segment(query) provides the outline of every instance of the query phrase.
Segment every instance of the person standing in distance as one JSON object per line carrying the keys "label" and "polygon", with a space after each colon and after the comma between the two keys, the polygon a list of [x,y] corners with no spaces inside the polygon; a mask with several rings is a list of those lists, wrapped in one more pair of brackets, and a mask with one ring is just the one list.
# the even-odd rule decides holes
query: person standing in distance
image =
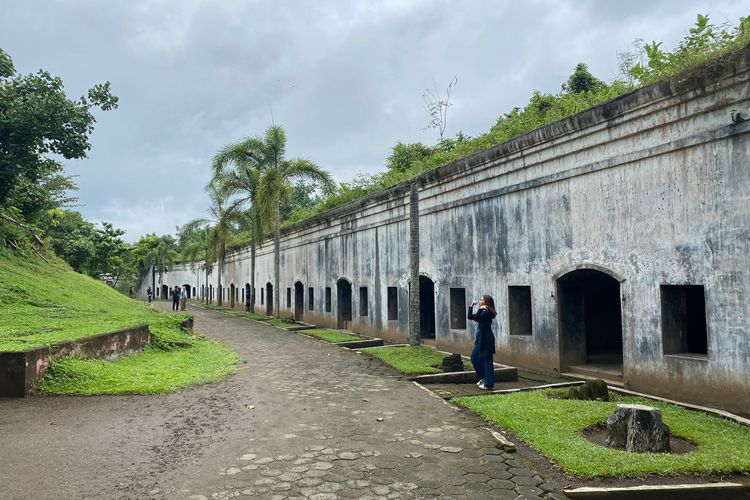
{"label": "person standing in distance", "polygon": [[181,295],[180,288],[177,284],[172,290],[171,294],[172,298],[172,311],[179,311],[180,295]]}
{"label": "person standing in distance", "polygon": [[[493,358],[495,351],[495,339],[492,330],[492,322],[496,315],[494,300],[490,295],[484,295],[477,301],[473,301],[469,307],[467,318],[478,323],[474,346],[471,355],[471,361],[479,379],[478,385],[480,389],[487,390],[492,390],[494,387],[494,367]],[[473,307],[478,303],[479,307],[476,313],[473,312]]]}

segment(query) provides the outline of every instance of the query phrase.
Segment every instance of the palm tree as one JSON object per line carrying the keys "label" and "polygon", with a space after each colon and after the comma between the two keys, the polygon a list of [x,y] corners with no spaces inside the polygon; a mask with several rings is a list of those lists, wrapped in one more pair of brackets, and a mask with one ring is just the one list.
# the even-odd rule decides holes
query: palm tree
{"label": "palm tree", "polygon": [[251,222],[251,261],[250,284],[251,288],[250,311],[254,313],[255,297],[255,290],[256,246],[262,235],[262,229],[261,218],[256,205],[256,198],[261,172],[265,165],[266,158],[264,142],[256,138],[247,138],[239,142],[225,146],[216,153],[212,162],[212,178],[211,182],[224,199],[234,198],[240,206],[247,207]]}
{"label": "palm tree", "polygon": [[270,216],[275,221],[274,240],[274,266],[275,292],[274,296],[275,316],[279,318],[279,307],[280,247],[281,204],[286,194],[290,192],[292,180],[306,180],[317,184],[326,192],[334,189],[335,185],[330,174],[307,159],[296,158],[289,160],[285,159],[286,147],[286,138],[284,129],[280,126],[272,125],[266,130],[263,142],[263,164],[256,202],[262,213]]}
{"label": "palm tree", "polygon": [[211,244],[211,229],[207,222],[207,225],[190,227],[184,226],[180,232],[180,245],[182,249],[181,255],[183,259],[191,262],[194,270],[194,263],[200,261],[201,266],[205,272],[205,286],[203,294],[203,299],[208,302],[207,294],[209,289],[208,278],[213,269],[213,263],[216,258],[215,246]]}
{"label": "palm tree", "polygon": [[[177,257],[177,252],[175,248],[175,241],[171,236],[165,235],[158,238],[150,248],[143,259],[144,262],[151,262],[155,271],[159,274],[159,285],[162,285],[162,276],[175,261]],[[153,291],[156,295],[156,290]]]}
{"label": "palm tree", "polygon": [[208,227],[208,236],[209,246],[214,249],[218,261],[217,284],[217,303],[220,307],[223,303],[222,296],[221,277],[224,267],[227,244],[231,239],[233,227],[240,222],[241,215],[236,202],[227,206],[224,199],[213,185],[209,184],[206,189],[210,199],[209,211],[213,217],[209,218],[200,218],[190,221],[181,228],[182,234],[203,227]]}

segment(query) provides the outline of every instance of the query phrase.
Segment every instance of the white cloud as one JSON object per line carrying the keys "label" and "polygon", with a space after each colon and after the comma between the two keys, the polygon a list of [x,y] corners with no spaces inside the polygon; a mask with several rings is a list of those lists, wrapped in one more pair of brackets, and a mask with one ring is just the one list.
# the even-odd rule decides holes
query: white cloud
{"label": "white cloud", "polygon": [[107,220],[128,231],[129,240],[151,232],[174,233],[174,227],[202,214],[207,201],[204,191],[211,155],[222,145],[249,135],[261,135],[272,118],[287,129],[290,156],[304,156],[331,170],[338,180],[351,180],[358,172],[381,170],[391,146],[398,140],[431,143],[437,138],[434,130],[423,130],[428,119],[420,96],[434,79],[443,87],[455,74],[459,77],[448,122],[448,134],[462,131],[473,136],[487,130],[501,114],[526,103],[533,89],[556,92],[578,62],[586,62],[597,76],[610,80],[617,69],[617,50],[627,50],[635,38],[662,40],[670,48],[684,36],[698,13],[710,13],[713,21],[735,23],[746,13],[741,2],[725,0],[636,0],[623,2],[541,0],[526,2],[391,0],[253,2],[193,0],[100,3],[80,0],[44,4],[0,0],[0,46],[9,53],[21,73],[43,68],[62,77],[71,96],[78,96],[94,83],[109,80],[120,99],[120,110],[98,114],[89,159],[68,163],[68,173],[78,174],[83,215],[93,220]]}

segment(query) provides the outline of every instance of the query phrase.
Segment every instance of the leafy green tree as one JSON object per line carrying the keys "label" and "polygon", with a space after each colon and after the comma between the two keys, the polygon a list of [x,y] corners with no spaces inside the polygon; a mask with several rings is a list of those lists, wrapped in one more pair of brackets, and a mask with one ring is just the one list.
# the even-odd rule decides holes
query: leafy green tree
{"label": "leafy green tree", "polygon": [[[73,101],[66,96],[62,80],[42,70],[25,76],[17,75],[12,60],[8,54],[0,48],[0,142],[0,209],[10,206],[11,198],[31,198],[44,195],[32,189],[41,181],[51,179],[62,170],[62,164],[55,158],[60,156],[67,159],[84,158],[90,146],[88,139],[93,130],[95,119],[91,111],[96,106],[106,111],[117,108],[118,98],[110,94],[110,82],[95,85],[81,98]],[[27,213],[32,204],[29,199],[25,199]]]}
{"label": "leafy green tree", "polygon": [[318,188],[316,184],[303,181],[298,181],[290,189],[282,201],[281,208],[281,217],[283,221],[290,218],[292,213],[299,210],[309,210],[314,206],[317,200],[316,192]]}
{"label": "leafy green tree", "polygon": [[566,82],[562,87],[563,91],[578,94],[584,92],[593,92],[598,90],[605,86],[606,84],[591,74],[586,63],[578,63],[576,66],[574,71]]}
{"label": "leafy green tree", "polygon": [[256,201],[261,213],[265,214],[275,221],[274,238],[274,282],[274,297],[275,315],[279,318],[279,306],[280,244],[281,204],[285,194],[290,190],[292,181],[303,180],[320,185],[324,192],[330,192],[335,188],[335,184],[330,174],[310,161],[302,158],[286,159],[286,137],[284,129],[279,126],[273,125],[266,130],[263,142],[263,166]]}
{"label": "leafy green tree", "polygon": [[390,155],[387,157],[386,166],[389,171],[402,173],[408,171],[417,162],[425,159],[433,154],[433,149],[419,142],[406,144],[399,141],[392,147]]}

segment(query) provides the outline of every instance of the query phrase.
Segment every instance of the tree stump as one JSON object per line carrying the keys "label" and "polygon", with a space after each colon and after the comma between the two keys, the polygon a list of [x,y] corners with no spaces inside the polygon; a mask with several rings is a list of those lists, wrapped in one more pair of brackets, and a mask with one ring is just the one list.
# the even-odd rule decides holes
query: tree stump
{"label": "tree stump", "polygon": [[669,427],[663,423],[660,410],[643,405],[618,405],[616,411],[607,419],[607,435],[606,446],[616,448],[622,448],[630,452],[670,452],[670,434]]}
{"label": "tree stump", "polygon": [[462,356],[458,353],[454,353],[444,358],[441,365],[441,369],[445,372],[458,372],[464,370]]}

